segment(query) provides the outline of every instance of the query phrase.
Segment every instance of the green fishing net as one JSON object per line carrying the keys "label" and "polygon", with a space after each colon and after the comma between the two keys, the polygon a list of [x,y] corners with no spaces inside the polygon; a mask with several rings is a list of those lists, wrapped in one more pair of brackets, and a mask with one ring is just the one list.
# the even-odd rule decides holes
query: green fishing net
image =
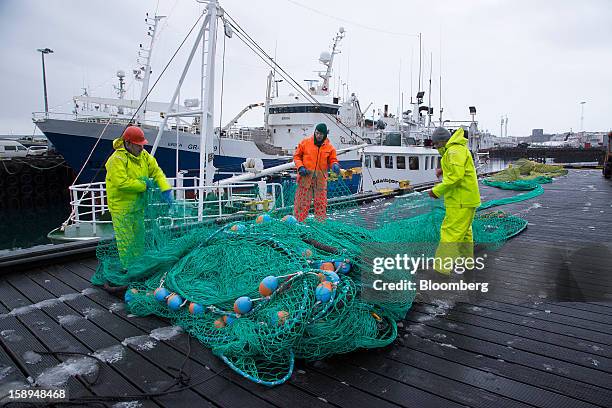
{"label": "green fishing net", "polygon": [[[404,317],[412,304],[415,292],[403,291],[392,295],[364,296],[372,282],[364,278],[372,272],[373,255],[392,256],[399,251],[433,255],[439,239],[440,227],[445,213],[440,200],[432,200],[424,193],[413,193],[393,198],[381,198],[358,205],[340,177],[328,191],[329,204],[327,221],[319,222],[311,216],[299,224],[291,214],[295,183],[291,181],[281,183],[267,212],[256,211],[263,204],[250,205],[247,199],[257,201],[258,191],[254,187],[244,188],[245,201],[207,202],[205,214],[214,214],[222,206],[230,206],[229,216],[211,218],[198,223],[196,200],[183,197],[172,205],[164,204],[158,191],[148,191],[134,207],[143,210],[114,215],[115,239],[100,244],[97,250],[99,266],[92,279],[93,284],[130,285],[125,298],[130,312],[139,315],[156,315],[169,319],[208,347],[238,373],[255,382],[272,386],[282,383],[291,376],[295,359],[318,360],[331,355],[367,348],[382,347],[391,343],[397,336],[396,322]],[[526,220],[500,211],[484,212],[499,202],[485,203],[473,222],[474,242],[500,244],[526,227]],[[400,271],[391,271],[387,279],[411,279],[411,275]]]}
{"label": "green fishing net", "polygon": [[519,159],[507,168],[485,179],[485,184],[500,188],[515,190],[532,190],[536,185],[550,183],[554,177],[559,177],[567,174],[567,170],[559,165],[554,165],[538,163],[527,159]]}

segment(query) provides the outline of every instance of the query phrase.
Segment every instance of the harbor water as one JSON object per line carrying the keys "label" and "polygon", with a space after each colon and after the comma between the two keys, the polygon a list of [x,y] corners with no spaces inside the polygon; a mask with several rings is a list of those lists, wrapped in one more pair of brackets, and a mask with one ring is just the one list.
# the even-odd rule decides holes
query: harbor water
{"label": "harbor water", "polygon": [[52,243],[47,239],[47,234],[52,230],[60,226],[68,217],[71,210],[69,204],[67,203],[56,203],[43,208],[17,209],[4,209],[0,211],[0,254],[14,249],[25,248]]}

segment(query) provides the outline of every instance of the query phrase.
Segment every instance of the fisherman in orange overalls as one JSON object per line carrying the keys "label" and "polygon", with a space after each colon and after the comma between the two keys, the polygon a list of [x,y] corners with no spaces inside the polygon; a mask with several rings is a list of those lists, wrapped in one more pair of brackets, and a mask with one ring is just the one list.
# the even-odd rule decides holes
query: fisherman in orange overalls
{"label": "fisherman in orange overalls", "polygon": [[301,222],[308,216],[311,202],[314,196],[314,208],[315,218],[319,221],[325,220],[327,207],[327,179],[329,168],[338,175],[341,169],[336,156],[336,150],[327,138],[328,130],[326,124],[321,123],[316,126],[314,135],[303,139],[296,148],[294,155],[294,166],[298,169],[297,188],[294,201],[294,214],[297,220]]}

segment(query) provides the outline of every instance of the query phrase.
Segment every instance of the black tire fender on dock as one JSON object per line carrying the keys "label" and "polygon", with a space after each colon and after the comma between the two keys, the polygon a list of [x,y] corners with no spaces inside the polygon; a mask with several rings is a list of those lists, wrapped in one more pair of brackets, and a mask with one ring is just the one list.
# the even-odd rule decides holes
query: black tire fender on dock
{"label": "black tire fender on dock", "polygon": [[34,190],[33,186],[30,184],[25,184],[21,186],[21,194],[25,196],[30,196],[33,194]]}
{"label": "black tire fender on dock", "polygon": [[18,185],[9,185],[6,190],[9,196],[12,197],[18,198],[19,192],[19,188],[16,186]]}
{"label": "black tire fender on dock", "polygon": [[50,182],[58,182],[60,181],[60,177],[57,172],[53,171],[54,172],[50,172],[47,176],[47,180]]}
{"label": "black tire fender on dock", "polygon": [[7,200],[8,208],[15,209],[19,209],[21,208],[21,204],[19,199],[15,196],[12,196]]}
{"label": "black tire fender on dock", "polygon": [[47,207],[49,203],[49,201],[47,197],[45,196],[35,196],[34,199],[34,201],[36,208],[42,209]]}
{"label": "black tire fender on dock", "polygon": [[15,186],[19,184],[19,180],[17,176],[15,175],[9,175],[7,178],[7,184],[10,186]]}
{"label": "black tire fender on dock", "polygon": [[46,180],[44,174],[40,173],[38,173],[34,175],[33,179],[35,184],[37,185],[41,185],[46,183]]}
{"label": "black tire fender on dock", "polygon": [[26,172],[26,173],[21,174],[20,179],[20,183],[23,185],[30,185],[32,182],[32,176],[31,174]]}
{"label": "black tire fender on dock", "polygon": [[59,183],[55,182],[53,183],[49,183],[48,186],[48,191],[60,191],[63,189],[61,185]]}
{"label": "black tire fender on dock", "polygon": [[32,198],[33,197],[23,197],[21,200],[21,208],[24,209],[33,209],[34,207],[34,202]]}

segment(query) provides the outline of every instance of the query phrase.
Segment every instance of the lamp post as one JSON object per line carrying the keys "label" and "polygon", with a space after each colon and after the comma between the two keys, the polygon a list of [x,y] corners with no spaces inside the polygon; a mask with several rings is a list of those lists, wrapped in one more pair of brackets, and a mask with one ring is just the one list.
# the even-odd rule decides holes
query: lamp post
{"label": "lamp post", "polygon": [[42,60],[43,82],[44,94],[45,112],[45,116],[49,115],[48,114],[48,103],[47,92],[46,81],[45,62],[44,55],[47,54],[52,53],[54,52],[50,48],[46,48],[42,49],[40,48],[36,50],[41,53]]}
{"label": "lamp post", "polygon": [[473,123],[475,120],[476,111],[476,107],[474,106],[469,106],[469,110],[472,120]]}

